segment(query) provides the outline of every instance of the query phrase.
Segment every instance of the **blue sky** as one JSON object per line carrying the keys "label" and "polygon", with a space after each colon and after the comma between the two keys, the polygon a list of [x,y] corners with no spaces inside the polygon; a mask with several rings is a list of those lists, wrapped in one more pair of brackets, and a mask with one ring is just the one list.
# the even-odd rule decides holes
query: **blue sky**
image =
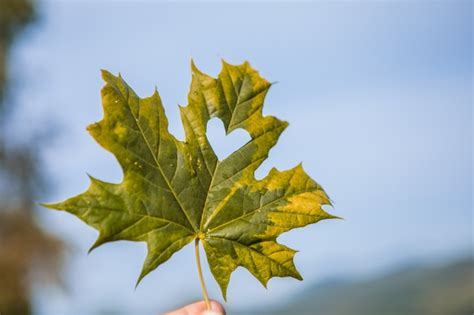
{"label": "blue sky", "polygon": [[[12,130],[19,139],[43,130],[53,121],[57,128],[55,137],[46,142],[42,153],[48,174],[55,186],[48,199],[60,200],[85,190],[88,185],[86,172],[104,180],[115,182],[121,181],[120,169],[114,158],[95,143],[85,130],[86,125],[101,119],[99,68],[121,74],[140,96],[150,95],[156,85],[165,105],[172,132],[181,139],[183,134],[178,115],[178,104],[186,105],[191,57],[204,72],[217,76],[221,58],[236,64],[248,60],[269,81],[277,81],[268,94],[264,112],[289,121],[290,125],[257,173],[262,178],[273,165],[284,170],[302,161],[309,174],[323,185],[335,203],[334,214],[344,217],[345,221],[329,221],[288,233],[279,240],[297,250],[296,264],[305,279],[303,283],[290,279],[273,279],[267,291],[243,269],[234,273],[230,286],[228,307],[236,309],[282,302],[314,282],[337,276],[367,276],[414,261],[442,262],[468,253],[472,245],[472,4],[468,2],[392,1],[289,3],[174,3],[105,1],[99,3],[91,1],[47,1],[39,3],[41,20],[17,45],[11,69],[22,81],[17,94],[19,108],[11,122]],[[85,255],[98,233],[68,214],[40,209],[44,226],[71,243],[72,253],[65,270],[69,285],[68,292],[52,289],[38,291],[37,306],[46,314],[87,313],[94,309],[151,313],[165,310],[191,298],[201,298],[192,248],[186,247],[148,277],[135,291],[134,284],[145,255],[145,244],[121,242],[106,245]],[[212,143],[221,158],[247,141],[249,135],[239,130],[226,138],[220,121],[210,121],[209,131]],[[220,299],[218,288],[207,271],[206,277],[212,298]]]}

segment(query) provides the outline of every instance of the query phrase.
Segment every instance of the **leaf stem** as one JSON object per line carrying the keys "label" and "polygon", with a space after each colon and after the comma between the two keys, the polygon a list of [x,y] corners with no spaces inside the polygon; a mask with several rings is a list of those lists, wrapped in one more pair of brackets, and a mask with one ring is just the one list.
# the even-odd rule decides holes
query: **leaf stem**
{"label": "leaf stem", "polygon": [[195,253],[198,271],[199,276],[202,290],[206,306],[206,307],[209,311],[211,309],[207,291],[205,284],[200,260],[199,245],[199,239],[198,236],[195,240]]}

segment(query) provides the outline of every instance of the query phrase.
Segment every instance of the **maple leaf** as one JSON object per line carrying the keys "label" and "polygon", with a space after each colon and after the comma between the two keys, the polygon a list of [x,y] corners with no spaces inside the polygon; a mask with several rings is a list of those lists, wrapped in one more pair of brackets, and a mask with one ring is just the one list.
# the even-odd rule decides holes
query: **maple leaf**
{"label": "maple leaf", "polygon": [[[293,260],[296,251],[276,242],[279,235],[291,229],[301,227],[325,219],[336,218],[322,209],[322,205],[330,205],[330,200],[320,185],[310,178],[300,165],[285,171],[279,171],[274,168],[261,181],[255,178],[254,173],[264,160],[288,124],[272,116],[262,116],[263,102],[271,84],[260,76],[248,63],[236,66],[223,62],[222,70],[217,79],[201,73],[192,62],[192,78],[187,107],[179,107],[185,132],[185,141],[178,141],[168,130],[168,123],[158,91],[148,98],[139,98],[121,77],[102,70],[102,76],[106,83],[102,90],[104,117],[100,122],[90,125],[87,130],[101,146],[115,155],[124,173],[123,181],[118,184],[109,183],[90,177],[90,186],[86,192],[60,203],[44,205],[47,207],[70,212],[99,231],[99,235],[91,250],[107,242],[120,240],[143,241],[147,243],[148,253],[137,283],[146,275],[168,259],[185,245],[195,240],[199,271],[202,279],[197,242],[202,241],[210,268],[225,297],[231,274],[239,265],[245,267],[265,286],[270,278],[288,276],[302,280],[301,276],[296,269]],[[227,134],[238,128],[246,130],[252,139],[220,162],[206,136],[207,121],[215,117],[222,119]]]}

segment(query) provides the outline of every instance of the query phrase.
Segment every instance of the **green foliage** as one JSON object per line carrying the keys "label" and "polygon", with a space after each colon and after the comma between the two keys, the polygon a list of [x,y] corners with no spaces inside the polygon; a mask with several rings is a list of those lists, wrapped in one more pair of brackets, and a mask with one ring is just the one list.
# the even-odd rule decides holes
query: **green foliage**
{"label": "green foliage", "polygon": [[14,39],[17,38],[26,25],[32,22],[36,17],[36,13],[35,6],[32,0],[1,0],[0,3],[0,110],[2,110],[4,100],[7,89],[7,81],[8,77],[7,72],[7,64],[9,60],[9,50]]}
{"label": "green foliage", "polygon": [[[185,132],[185,141],[178,141],[168,130],[168,123],[158,92],[147,98],[139,98],[120,76],[116,77],[104,70],[102,74],[106,84],[102,90],[104,119],[88,127],[89,132],[101,146],[115,155],[123,170],[124,178],[121,184],[107,183],[92,177],[89,189],[84,193],[60,203],[45,205],[51,208],[68,211],[99,231],[100,235],[92,248],[111,241],[121,240],[144,241],[148,246],[148,253],[139,280],[163,263],[184,246],[197,238],[202,241],[212,273],[220,286],[225,297],[231,273],[239,266],[246,267],[264,286],[272,276],[301,278],[292,261],[296,251],[278,243],[276,239],[282,232],[333,217],[322,209],[322,205],[329,205],[330,201],[323,189],[305,173],[301,165],[281,172],[273,168],[263,180],[255,180],[254,172],[267,157],[270,150],[288,124],[272,116],[262,116],[263,102],[271,84],[260,76],[248,63],[236,66],[225,63],[217,79],[204,74],[192,65],[192,81],[186,107],[180,107],[181,117]],[[222,120],[227,134],[238,128],[246,130],[252,136],[250,141],[221,161],[216,156],[206,136],[207,123],[214,116]]]}

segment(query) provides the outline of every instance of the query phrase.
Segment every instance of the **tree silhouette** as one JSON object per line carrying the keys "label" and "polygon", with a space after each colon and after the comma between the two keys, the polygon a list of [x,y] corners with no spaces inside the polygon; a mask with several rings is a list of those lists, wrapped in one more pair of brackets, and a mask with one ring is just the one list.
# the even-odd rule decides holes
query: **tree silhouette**
{"label": "tree silhouette", "polygon": [[27,315],[31,313],[31,295],[32,287],[35,282],[59,282],[63,248],[62,242],[43,231],[36,219],[34,201],[44,185],[38,154],[38,142],[33,140],[20,143],[14,135],[9,134],[5,123],[15,109],[12,101],[14,97],[9,82],[10,75],[7,70],[10,58],[12,44],[21,34],[26,25],[30,24],[36,19],[34,3],[28,0],[0,0],[0,7],[0,314],[9,314]]}

